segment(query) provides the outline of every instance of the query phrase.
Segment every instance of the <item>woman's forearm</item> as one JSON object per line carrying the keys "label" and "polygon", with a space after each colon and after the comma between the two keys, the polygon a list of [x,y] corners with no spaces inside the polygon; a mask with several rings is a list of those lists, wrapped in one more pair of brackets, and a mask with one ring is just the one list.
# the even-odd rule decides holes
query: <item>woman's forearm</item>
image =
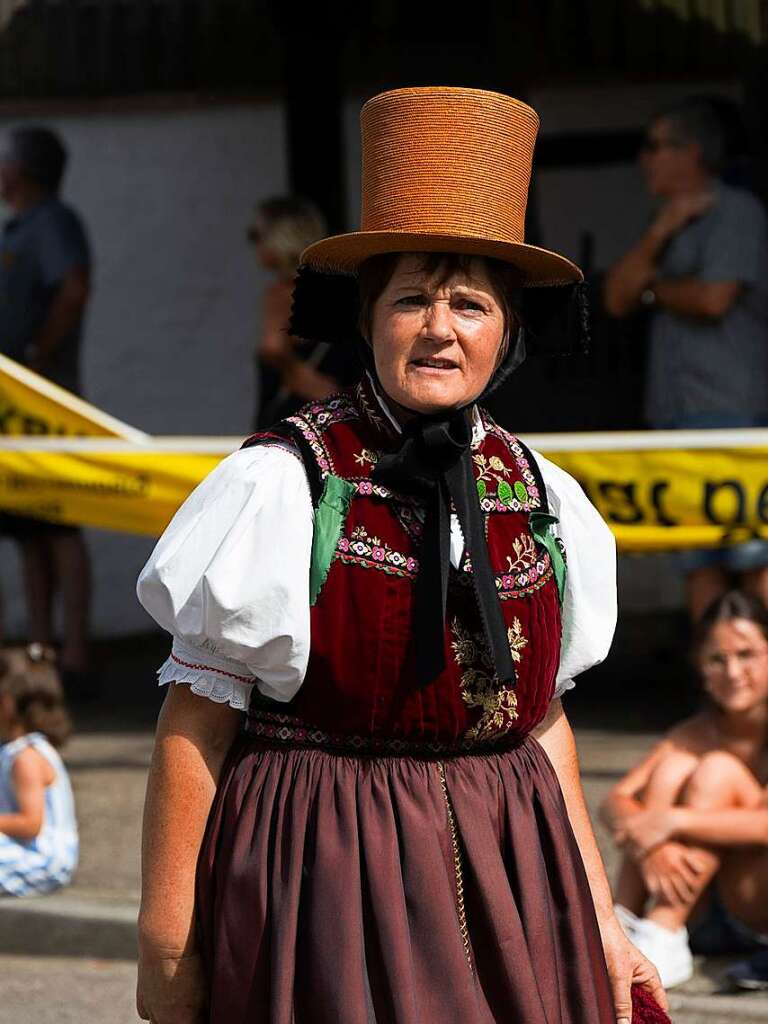
{"label": "woman's forearm", "polygon": [[577,751],[572,731],[560,701],[552,702],[547,716],[534,733],[550,760],[558,777],[572,828],[581,853],[599,923],[612,922],[614,918],[612,895],[587,808],[580,779]]}
{"label": "woman's forearm", "polygon": [[196,864],[213,797],[226,754],[242,724],[242,713],[193,694],[186,685],[171,684],[159,719],[155,748],[149,774],[144,814],[142,849],[142,900],[139,921],[140,944],[144,950],[160,956],[186,955],[194,949],[194,899]]}
{"label": "woman's forearm", "polygon": [[613,832],[620,830],[624,820],[642,809],[640,801],[633,797],[621,794],[611,793],[604,800],[600,807],[599,816],[603,823]]}
{"label": "woman's forearm", "polygon": [[701,810],[685,807],[675,807],[670,810],[671,818],[671,827],[670,838],[696,843],[728,846],[735,845],[768,845],[768,808],[746,809],[737,808],[718,810]]}

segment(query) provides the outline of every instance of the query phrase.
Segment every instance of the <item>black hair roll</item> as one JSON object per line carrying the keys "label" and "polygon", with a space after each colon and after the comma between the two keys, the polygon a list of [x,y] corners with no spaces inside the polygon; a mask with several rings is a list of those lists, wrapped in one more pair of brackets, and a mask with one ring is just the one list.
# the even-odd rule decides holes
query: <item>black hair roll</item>
{"label": "black hair roll", "polygon": [[550,355],[587,355],[590,347],[590,316],[588,286],[585,281],[572,285],[555,287],[527,288],[523,290],[523,321],[526,332],[533,343],[537,352]]}
{"label": "black hair roll", "polygon": [[300,266],[294,282],[291,315],[287,331],[294,337],[313,342],[356,344],[362,341],[357,324],[359,301],[357,278],[348,274],[320,272],[306,266]]}

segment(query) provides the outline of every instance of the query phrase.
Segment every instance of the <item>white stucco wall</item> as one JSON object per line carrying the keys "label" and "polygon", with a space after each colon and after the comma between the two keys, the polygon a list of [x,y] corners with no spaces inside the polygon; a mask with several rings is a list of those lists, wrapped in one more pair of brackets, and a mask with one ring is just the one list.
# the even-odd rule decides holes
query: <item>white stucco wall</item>
{"label": "white stucco wall", "polygon": [[[150,433],[241,435],[249,431],[255,397],[251,353],[256,335],[258,295],[263,282],[244,233],[255,200],[286,190],[284,130],[280,107],[274,103],[164,112],[108,113],[36,117],[60,131],[70,149],[70,165],[63,195],[83,214],[92,238],[96,275],[84,349],[84,382],[87,398],[110,413]],[[94,630],[98,633],[132,633],[150,623],[133,596],[136,575],[151,548],[151,540],[92,531],[89,536],[94,568]],[[0,573],[8,632],[23,635],[24,619],[15,554],[9,542],[0,542]]]}

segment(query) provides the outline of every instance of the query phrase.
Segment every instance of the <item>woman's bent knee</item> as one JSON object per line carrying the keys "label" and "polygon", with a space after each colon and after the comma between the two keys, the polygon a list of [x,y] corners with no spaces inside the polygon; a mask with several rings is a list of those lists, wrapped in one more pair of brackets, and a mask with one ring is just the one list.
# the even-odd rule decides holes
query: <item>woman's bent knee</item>
{"label": "woman's bent knee", "polygon": [[741,803],[745,798],[749,800],[760,793],[759,784],[750,770],[740,759],[728,752],[723,750],[710,752],[702,756],[697,767],[691,776],[684,797],[684,802],[702,797],[708,801],[720,802],[724,797],[727,802]]}

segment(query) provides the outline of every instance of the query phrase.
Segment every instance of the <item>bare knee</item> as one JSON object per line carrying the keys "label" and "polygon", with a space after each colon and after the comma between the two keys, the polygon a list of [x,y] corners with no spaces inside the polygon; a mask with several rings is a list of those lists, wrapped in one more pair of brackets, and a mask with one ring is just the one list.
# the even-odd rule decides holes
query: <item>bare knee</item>
{"label": "bare knee", "polygon": [[755,798],[759,799],[760,787],[753,775],[743,762],[727,751],[712,751],[702,757],[687,783],[682,800],[684,804],[700,807],[719,807],[751,803]]}

